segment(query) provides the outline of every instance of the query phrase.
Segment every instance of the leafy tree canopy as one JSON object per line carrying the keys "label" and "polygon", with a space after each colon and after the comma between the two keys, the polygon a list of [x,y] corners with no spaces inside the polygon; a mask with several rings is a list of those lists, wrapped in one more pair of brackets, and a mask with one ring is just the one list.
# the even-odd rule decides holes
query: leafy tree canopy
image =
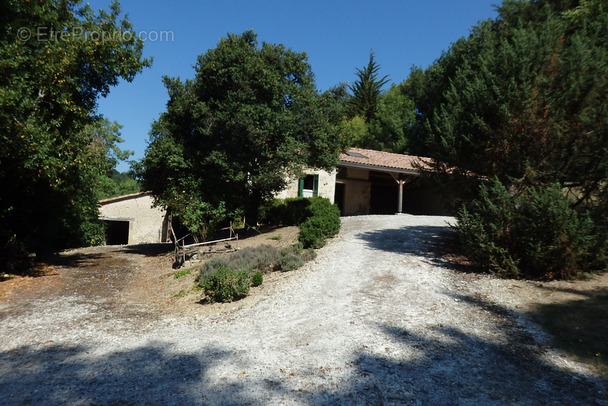
{"label": "leafy tree canopy", "polygon": [[499,10],[498,18],[480,23],[474,27],[469,37],[460,39],[428,70],[413,70],[406,87],[416,100],[416,105],[425,129],[428,152],[440,160],[467,173],[496,177],[508,185],[535,186],[557,182],[570,190],[577,203],[591,203],[607,187],[608,157],[608,10],[601,1],[523,1],[505,0]]}
{"label": "leafy tree canopy", "polygon": [[178,79],[163,78],[170,97],[166,111],[152,126],[150,143],[139,171],[145,189],[153,191],[159,204],[167,206],[196,234],[203,238],[213,227],[213,219],[245,209],[248,223],[255,224],[258,208],[262,202],[286,186],[286,176],[298,174],[304,166],[329,168],[335,164],[342,143],[337,125],[342,113],[339,92],[318,94],[306,56],[279,45],[264,43],[259,46],[255,33],[248,31],[240,35],[230,34],[219,42],[217,46],[198,58],[195,79],[184,82]]}
{"label": "leafy tree canopy", "polygon": [[[428,70],[414,69],[405,85],[407,93],[415,99],[418,117],[418,132],[429,154],[437,159],[436,167],[444,186],[472,193],[481,192],[480,198],[469,205],[470,211],[460,211],[461,230],[469,252],[477,251],[486,259],[479,264],[491,269],[509,264],[538,278],[541,269],[552,275],[570,275],[586,270],[604,269],[608,262],[607,225],[605,214],[608,207],[608,46],[608,9],[605,0],[516,1],[505,0],[498,10],[498,18],[475,25],[468,37],[458,40]],[[558,247],[570,255],[568,260],[553,262],[542,252]],[[491,186],[502,193],[488,194],[477,187],[481,179],[493,179]],[[473,235],[483,236],[483,241]]]}
{"label": "leafy tree canopy", "polygon": [[[95,115],[97,97],[107,95],[111,87],[121,79],[130,80],[151,62],[142,58],[142,41],[137,38],[128,20],[120,18],[119,2],[113,2],[108,11],[93,12],[89,6],[81,6],[80,1],[52,0],[29,1],[3,0],[0,24],[0,181],[4,188],[0,197],[0,245],[17,241],[36,253],[46,253],[59,248],[95,242],[101,232],[97,222],[96,189],[100,177],[112,164],[112,159],[121,158],[114,147],[118,139],[114,126]],[[108,147],[114,154],[114,158],[108,158]],[[110,129],[100,133],[99,128]]]}

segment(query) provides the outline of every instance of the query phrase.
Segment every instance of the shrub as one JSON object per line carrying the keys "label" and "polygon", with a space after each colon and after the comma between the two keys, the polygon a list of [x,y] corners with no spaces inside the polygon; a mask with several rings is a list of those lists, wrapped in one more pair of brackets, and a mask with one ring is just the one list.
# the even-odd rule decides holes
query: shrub
{"label": "shrub", "polygon": [[606,245],[599,230],[587,213],[579,212],[571,207],[569,199],[563,195],[559,185],[552,185],[539,188],[527,188],[519,195],[512,195],[499,180],[493,180],[487,189],[481,189],[480,197],[473,202],[470,210],[463,208],[459,211],[457,229],[466,254],[473,263],[481,268],[503,277],[554,278],[571,278],[592,270],[604,270],[608,263],[606,256]]}
{"label": "shrub", "polygon": [[272,269],[279,255],[278,249],[268,244],[264,244],[256,247],[246,247],[236,252],[229,257],[227,261],[228,266],[235,269],[257,270],[266,271]]}
{"label": "shrub", "polygon": [[280,269],[284,271],[289,271],[294,270],[304,265],[304,261],[300,255],[293,253],[289,253],[283,256],[278,259],[277,264]]}
{"label": "shrub", "polygon": [[252,275],[251,282],[252,286],[255,287],[260,286],[263,282],[263,274],[260,272],[256,272]]}
{"label": "shrub", "polygon": [[330,203],[328,199],[320,198],[311,198],[309,209],[312,215],[307,220],[300,225],[300,233],[298,239],[305,248],[313,247],[318,249],[324,245],[326,239],[334,236],[339,232],[341,223],[339,210],[337,206]]}
{"label": "shrub", "polygon": [[217,271],[203,278],[201,282],[201,286],[204,290],[206,298],[209,302],[231,302],[243,298],[249,293],[250,283],[249,272],[245,271],[236,271],[222,264]]}
{"label": "shrub", "polygon": [[218,256],[214,256],[203,264],[199,269],[199,273],[196,280],[196,281],[200,286],[205,277],[218,271],[221,267],[226,267],[230,268],[227,258]]}

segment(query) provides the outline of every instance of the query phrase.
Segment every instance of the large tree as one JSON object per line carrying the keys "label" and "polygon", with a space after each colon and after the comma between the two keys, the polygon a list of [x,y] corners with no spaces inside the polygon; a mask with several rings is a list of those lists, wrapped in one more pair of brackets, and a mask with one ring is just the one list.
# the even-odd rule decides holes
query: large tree
{"label": "large tree", "polygon": [[0,185],[0,245],[17,243],[38,253],[47,253],[59,248],[91,242],[99,233],[95,190],[100,173],[107,169],[107,146],[117,139],[104,139],[95,129],[100,119],[95,113],[97,98],[108,94],[110,87],[117,84],[120,79],[130,80],[150,62],[142,59],[142,41],[137,38],[128,20],[120,18],[120,8],[117,2],[112,3],[108,11],[93,12],[89,6],[80,6],[80,1],[62,0],[44,0],[34,1],[2,0],[0,23]]}
{"label": "large tree", "polygon": [[349,138],[350,146],[358,147],[397,153],[408,153],[412,152],[411,134],[416,122],[416,115],[413,100],[406,95],[402,85],[392,85],[389,90],[379,95],[373,117],[368,122],[363,116],[357,115],[344,121]]}
{"label": "large tree", "polygon": [[459,40],[427,71],[414,71],[409,80],[409,91],[416,97],[416,107],[425,125],[428,151],[441,161],[465,173],[496,177],[508,184],[518,183],[522,186],[534,186],[556,182],[572,190],[578,204],[592,201],[605,186],[608,169],[608,47],[608,11],[601,1],[517,1],[507,0],[499,9],[498,19],[485,21],[473,28],[470,36]]}
{"label": "large tree", "polygon": [[[498,18],[478,24],[467,38],[460,39],[433,65],[426,70],[413,70],[406,87],[415,100],[428,153],[437,158],[436,168],[446,182],[461,191],[475,192],[482,179],[495,179],[490,184],[494,193],[485,192],[468,208],[474,213],[462,212],[461,223],[469,234],[470,251],[487,252],[485,267],[515,267],[533,269],[550,269],[541,253],[553,247],[561,247],[571,253],[579,253],[581,247],[593,247],[593,255],[580,255],[575,259],[559,262],[570,264],[564,275],[577,271],[605,267],[607,247],[605,240],[606,224],[605,213],[608,208],[608,26],[608,9],[604,0],[521,1],[505,0],[498,10]],[[503,204],[507,195],[511,196],[514,204]],[[552,269],[552,275],[563,271]],[[498,224],[498,219],[509,220]]]}
{"label": "large tree", "polygon": [[380,65],[375,61],[373,52],[370,52],[368,64],[363,68],[356,68],[357,80],[349,87],[352,93],[352,97],[349,101],[349,112],[351,117],[360,116],[368,123],[375,117],[378,111],[378,106],[383,86],[388,82],[388,76],[379,77]]}
{"label": "large tree", "polygon": [[198,58],[195,78],[184,82],[177,79],[163,78],[170,97],[166,112],[153,124],[150,143],[140,172],[145,188],[153,191],[159,204],[165,205],[181,218],[192,230],[203,238],[213,220],[228,212],[245,210],[247,223],[255,224],[260,204],[286,185],[287,176],[298,174],[304,166],[328,168],[335,164],[340,146],[337,127],[332,124],[339,119],[339,107],[333,94],[319,95],[315,87],[312,73],[305,54],[295,52],[280,45],[264,43],[259,47],[255,33],[248,31],[240,35],[231,34],[220,40],[217,46]]}

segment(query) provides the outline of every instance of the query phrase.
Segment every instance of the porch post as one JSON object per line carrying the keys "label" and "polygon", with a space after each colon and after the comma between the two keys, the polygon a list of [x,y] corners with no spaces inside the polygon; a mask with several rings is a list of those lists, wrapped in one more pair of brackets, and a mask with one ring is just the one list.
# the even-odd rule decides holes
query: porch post
{"label": "porch post", "polygon": [[398,208],[397,213],[402,213],[403,209],[403,192],[404,180],[400,179],[398,181],[399,186],[398,203]]}

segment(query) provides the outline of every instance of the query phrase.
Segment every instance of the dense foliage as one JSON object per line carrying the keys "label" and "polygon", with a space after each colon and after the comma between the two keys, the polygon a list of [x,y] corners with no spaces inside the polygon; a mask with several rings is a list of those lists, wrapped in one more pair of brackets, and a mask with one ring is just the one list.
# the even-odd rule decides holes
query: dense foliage
{"label": "dense foliage", "polygon": [[218,270],[202,279],[200,285],[204,290],[206,300],[211,303],[218,302],[231,302],[245,297],[248,295],[251,285],[250,274],[246,271],[236,271],[222,264]]}
{"label": "dense foliage", "polygon": [[474,201],[471,208],[461,208],[457,227],[467,256],[476,264],[500,276],[518,278],[525,276],[539,279],[548,278],[572,278],[584,271],[591,273],[604,269],[607,261],[605,243],[603,236],[590,216],[572,208],[570,200],[563,194],[560,186],[556,184],[540,188],[528,187],[516,195],[511,194],[499,180],[495,179],[488,186],[482,188],[479,198]]}
{"label": "dense foliage", "polygon": [[121,19],[118,2],[113,2],[108,11],[93,12],[88,5],[81,7],[79,1],[42,0],[38,1],[3,0],[1,4],[0,29],[0,182],[2,189],[0,196],[0,247],[17,244],[41,255],[63,247],[98,242],[102,230],[97,222],[96,187],[108,169],[108,151],[117,141],[115,130],[104,131],[111,125],[95,115],[97,97],[108,95],[109,88],[123,79],[129,81],[150,62],[141,58],[142,44],[126,19]]}
{"label": "dense foliage", "polygon": [[381,88],[388,83],[388,76],[379,77],[380,65],[374,60],[374,54],[370,52],[370,59],[367,66],[356,70],[357,79],[350,87],[352,94],[343,99],[345,106],[344,132],[348,135],[348,146],[400,153],[408,153],[413,144],[410,140],[416,119],[414,104],[412,99],[406,95],[404,85],[393,85],[385,92]]}
{"label": "dense foliage", "polygon": [[[426,70],[413,70],[405,88],[415,100],[419,121],[418,133],[422,136],[428,152],[437,160],[436,169],[444,187],[460,192],[465,199],[476,194],[483,178],[496,178],[509,194],[482,195],[468,209],[484,220],[486,226],[497,230],[488,234],[488,240],[475,242],[476,222],[464,211],[460,218],[462,235],[471,252],[478,250],[484,259],[472,255],[480,266],[512,274],[517,270],[533,276],[550,275],[567,276],[590,268],[605,267],[607,263],[583,259],[558,261],[547,268],[547,252],[572,254],[606,233],[604,214],[608,208],[608,10],[601,0],[523,1],[505,0],[496,19],[485,21],[474,27],[470,35],[457,41],[437,62]],[[531,224],[543,224],[544,228],[503,239],[519,216]],[[496,253],[505,259],[488,261]],[[522,244],[532,247],[523,256]],[[556,197],[556,190],[563,194],[563,198]]]}
{"label": "dense foliage", "polygon": [[195,79],[183,82],[178,79],[164,78],[170,98],[166,112],[154,123],[148,148],[140,172],[144,187],[154,193],[158,203],[166,206],[203,239],[213,228],[212,223],[221,217],[244,210],[248,224],[255,226],[260,204],[285,187],[288,175],[298,175],[304,167],[331,168],[335,163],[342,144],[337,124],[341,118],[332,94],[318,95],[306,54],[293,52],[283,46],[265,43],[260,47],[253,32],[249,31],[239,35],[231,34],[219,42],[217,46],[198,58]]}
{"label": "dense foliage", "polygon": [[270,202],[262,209],[263,219],[270,224],[282,225],[286,226],[291,225],[296,225],[300,227],[300,233],[298,239],[306,248],[319,248],[323,246],[327,238],[330,238],[338,234],[341,225],[339,208],[327,199],[320,197],[315,197],[311,198],[298,198],[276,199]]}

